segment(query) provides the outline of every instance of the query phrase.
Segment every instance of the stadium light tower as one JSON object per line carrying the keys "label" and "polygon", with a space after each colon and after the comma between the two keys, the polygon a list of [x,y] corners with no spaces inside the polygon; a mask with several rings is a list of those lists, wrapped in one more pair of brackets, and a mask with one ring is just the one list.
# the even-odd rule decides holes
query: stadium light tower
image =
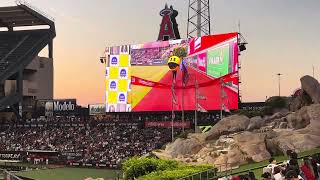
{"label": "stadium light tower", "polygon": [[315,77],[314,74],[314,65],[312,65],[313,79]]}
{"label": "stadium light tower", "polygon": [[187,38],[199,37],[204,35],[208,35],[211,33],[210,20],[210,3],[209,5],[210,0],[189,0],[188,15],[187,34]]}
{"label": "stadium light tower", "polygon": [[280,73],[276,74],[278,75],[278,84],[279,96],[280,98],[280,86],[281,84],[280,85],[281,80],[281,78],[280,80],[281,75],[284,75]]}

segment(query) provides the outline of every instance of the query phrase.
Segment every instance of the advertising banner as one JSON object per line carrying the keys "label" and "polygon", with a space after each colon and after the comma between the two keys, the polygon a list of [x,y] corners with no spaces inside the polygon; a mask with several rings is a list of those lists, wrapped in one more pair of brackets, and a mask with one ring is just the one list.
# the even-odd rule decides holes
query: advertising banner
{"label": "advertising banner", "polygon": [[217,49],[210,50],[208,51],[207,58],[208,58],[207,65],[207,74],[215,78],[217,78],[225,75],[228,74],[229,68],[229,45],[224,45],[226,46],[215,48]]}
{"label": "advertising banner", "polygon": [[241,103],[239,108],[245,110],[253,111],[258,110],[262,110],[265,106],[265,102],[248,102],[246,103]]}
{"label": "advertising banner", "polygon": [[79,160],[83,157],[82,153],[78,152],[61,152],[61,156],[63,156],[60,158],[67,160]]}
{"label": "advertising banner", "polygon": [[197,62],[197,66],[198,70],[202,71],[202,72],[206,73],[207,61],[207,53],[202,53],[198,55]]}
{"label": "advertising banner", "polygon": [[190,40],[188,50],[188,54],[191,55],[198,53],[210,48],[218,45],[223,42],[227,41],[234,38],[238,36],[238,33],[234,32],[233,33],[219,34],[215,35],[203,36],[198,38],[194,38]]}
{"label": "advertising banner", "polygon": [[18,151],[0,151],[0,160],[7,160],[22,161],[26,156],[26,152]]}
{"label": "advertising banner", "polygon": [[89,107],[89,115],[100,115],[105,114],[106,110],[106,108],[105,104],[90,104]]}
{"label": "advertising banner", "polygon": [[76,99],[59,99],[55,100],[47,100],[45,103],[45,116],[69,115],[74,115],[76,106]]}
{"label": "advertising banner", "polygon": [[130,45],[123,45],[118,47],[115,51],[111,47],[112,53],[108,59],[110,63],[106,68],[106,71],[109,70],[109,75],[107,72],[105,76],[106,90],[106,97],[105,112],[127,112],[129,109],[131,112],[131,104],[127,101],[129,101],[128,95],[131,90],[131,75],[130,71],[131,63],[130,64],[132,51]]}
{"label": "advertising banner", "polygon": [[[146,121],[145,123],[145,127],[148,128],[154,127],[163,128],[171,128],[172,126],[172,122],[170,121]],[[190,121],[185,121],[184,123],[180,121],[179,122],[175,121],[174,123],[173,121],[173,126],[176,128],[190,128]]]}

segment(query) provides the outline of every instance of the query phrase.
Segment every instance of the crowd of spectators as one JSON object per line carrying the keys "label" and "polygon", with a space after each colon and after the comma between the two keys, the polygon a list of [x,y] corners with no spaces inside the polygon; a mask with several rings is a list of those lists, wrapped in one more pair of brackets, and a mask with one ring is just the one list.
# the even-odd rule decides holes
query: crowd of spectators
{"label": "crowd of spectators", "polygon": [[[0,151],[49,151],[72,155],[64,158],[68,163],[93,164],[104,164],[109,167],[117,167],[120,161],[135,155],[143,155],[147,154],[153,150],[161,148],[167,143],[171,141],[171,127],[144,127],[145,122],[171,121],[171,113],[164,113],[142,114],[119,114],[100,117],[98,116],[85,117],[65,116],[60,116],[48,118],[44,117],[23,120],[5,121],[0,121]],[[213,124],[218,121],[219,117],[215,114],[205,113],[198,113],[198,125],[203,122]],[[185,114],[185,121],[190,121],[193,125],[194,113],[190,112]],[[181,121],[181,114],[176,114],[174,121]],[[176,136],[181,133],[181,129],[175,128],[174,132]]]}
{"label": "crowd of spectators", "polygon": [[[111,118],[106,116],[104,120],[75,118],[76,117],[58,117],[49,119],[41,118],[26,120],[24,124],[30,124],[30,126],[9,125],[1,128],[0,135],[0,149],[3,151],[28,151],[32,150],[53,151],[72,154],[72,153],[81,154],[81,156],[67,158],[68,163],[75,162],[85,164],[104,164],[108,167],[117,167],[122,160],[135,155],[144,155],[155,149],[162,148],[163,145],[171,141],[171,128],[144,128],[143,123],[146,119],[160,121],[160,119],[155,119],[151,116],[147,118],[143,116],[118,116]],[[181,132],[176,128],[175,135]],[[31,126],[31,124],[37,124],[37,126]]]}
{"label": "crowd of spectators", "polygon": [[143,65],[153,65],[153,60],[157,59],[155,60],[161,59],[161,52],[160,54],[161,48],[149,48],[147,49],[138,49],[132,50],[131,55],[131,62],[132,64]]}
{"label": "crowd of spectators", "polygon": [[285,180],[283,179],[296,180],[300,179],[303,180],[318,180],[320,177],[320,155],[315,154],[315,155],[308,157],[303,158],[303,162],[301,162],[299,166],[298,154],[293,151],[288,149],[287,154],[290,160],[284,162],[279,164],[277,162],[274,158],[269,159],[270,164],[266,167],[263,169],[263,173],[262,178],[265,180]]}
{"label": "crowd of spectators", "polygon": [[[219,178],[217,180],[255,180],[259,179],[266,180],[320,180],[320,154],[314,154],[311,156],[307,156],[303,158],[298,158],[298,154],[292,150],[288,150],[286,154],[287,154],[289,160],[279,163],[274,158],[270,158],[269,161],[270,164],[263,168],[261,177],[257,176],[254,172],[258,171],[251,171],[237,174],[232,176],[232,175]],[[260,170],[260,167],[257,168]]]}

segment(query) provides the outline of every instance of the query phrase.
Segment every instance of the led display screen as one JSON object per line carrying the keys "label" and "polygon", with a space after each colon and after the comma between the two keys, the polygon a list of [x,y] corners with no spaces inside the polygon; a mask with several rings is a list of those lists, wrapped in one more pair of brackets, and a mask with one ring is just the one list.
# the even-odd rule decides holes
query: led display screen
{"label": "led display screen", "polygon": [[[205,110],[220,110],[222,105],[228,109],[238,109],[238,56],[237,33],[226,33],[228,34],[213,35],[185,40],[178,40],[162,41],[140,44],[109,47],[106,48],[107,63],[105,69],[106,101],[106,112],[130,112],[153,111],[171,111],[173,107],[176,110],[193,110],[200,107]],[[180,64],[175,79],[167,64],[169,58],[181,49],[186,51],[184,55],[181,59],[184,65]],[[172,92],[172,84],[174,84],[173,88]]]}

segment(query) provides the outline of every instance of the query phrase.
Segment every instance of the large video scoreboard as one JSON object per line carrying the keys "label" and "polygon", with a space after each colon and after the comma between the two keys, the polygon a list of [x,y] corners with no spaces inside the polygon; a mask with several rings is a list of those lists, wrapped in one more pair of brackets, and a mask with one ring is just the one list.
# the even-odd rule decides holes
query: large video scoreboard
{"label": "large video scoreboard", "polygon": [[[229,33],[227,34],[213,35],[183,40],[160,41],[140,44],[116,46],[106,48],[106,53],[107,61],[105,69],[106,102],[106,112],[130,112],[153,111],[171,111],[172,107],[172,94],[170,89],[172,82],[172,73],[167,65],[167,61],[176,48],[185,48],[188,54],[184,59],[189,77],[186,87],[182,89],[182,71],[178,69],[175,85],[175,93],[176,103],[173,105],[175,110],[182,110],[182,101],[185,110],[195,110],[197,101],[205,110],[220,110],[222,104],[229,109],[238,109],[238,79],[226,82],[222,87],[218,80],[222,77],[237,76],[238,70],[238,50],[237,39],[238,33]],[[195,85],[199,86],[198,93],[205,98],[196,100]]]}

